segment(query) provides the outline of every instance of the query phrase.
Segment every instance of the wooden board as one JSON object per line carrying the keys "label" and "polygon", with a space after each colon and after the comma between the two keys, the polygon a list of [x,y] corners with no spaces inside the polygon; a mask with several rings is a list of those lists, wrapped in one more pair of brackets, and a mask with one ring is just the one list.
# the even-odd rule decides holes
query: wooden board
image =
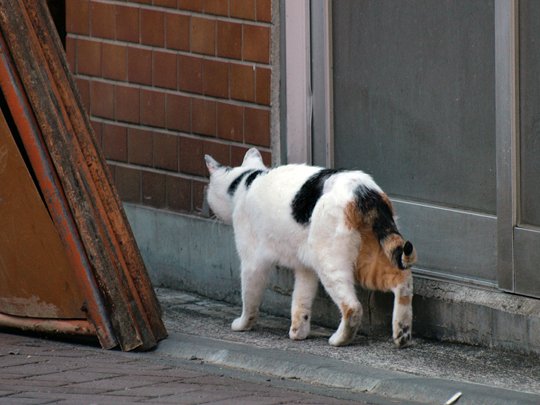
{"label": "wooden board", "polygon": [[0,312],[10,315],[37,318],[76,319],[86,319],[85,314],[80,309],[84,301],[74,274],[71,269],[58,234],[23,160],[2,113],[0,111]]}

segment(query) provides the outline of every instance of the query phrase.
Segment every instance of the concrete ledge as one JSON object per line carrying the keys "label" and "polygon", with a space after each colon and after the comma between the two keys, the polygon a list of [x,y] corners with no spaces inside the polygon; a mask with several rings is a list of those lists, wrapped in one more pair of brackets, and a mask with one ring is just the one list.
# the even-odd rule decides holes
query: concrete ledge
{"label": "concrete ledge", "polygon": [[[237,304],[241,303],[240,294],[239,263],[235,248],[232,228],[216,221],[133,205],[126,203],[125,208],[154,285],[194,292],[215,299]],[[414,323],[415,334],[419,336],[491,347],[497,347],[525,353],[540,353],[540,301],[492,290],[483,289],[444,281],[435,281],[415,276]],[[365,316],[362,327],[363,332],[371,334],[389,334],[393,300],[391,294],[376,293],[359,290],[359,296],[364,307]],[[273,315],[288,316],[293,282],[292,273],[286,269],[277,268],[272,277],[263,302],[263,310]],[[313,322],[330,327],[336,327],[339,319],[336,307],[321,288],[314,306]]]}
{"label": "concrete ledge", "polygon": [[417,403],[443,403],[457,392],[463,393],[458,404],[491,404],[537,404],[539,399],[537,395],[502,389],[476,384],[433,378],[422,377],[395,371],[389,371],[327,358],[322,362],[320,357],[311,354],[271,349],[266,349],[235,343],[178,333],[173,333],[169,338],[161,342],[157,350],[157,354],[189,360],[194,358],[214,364],[285,378],[299,379],[304,382],[338,388],[344,388],[354,392],[380,396],[391,400],[410,401]]}

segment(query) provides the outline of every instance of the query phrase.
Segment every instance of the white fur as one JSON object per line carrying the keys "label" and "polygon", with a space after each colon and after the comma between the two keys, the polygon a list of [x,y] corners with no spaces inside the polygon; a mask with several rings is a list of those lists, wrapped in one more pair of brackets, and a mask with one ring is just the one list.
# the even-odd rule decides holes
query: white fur
{"label": "white fur", "polygon": [[[259,152],[253,147],[246,154],[242,166],[233,169],[222,167],[210,156],[205,157],[211,177],[207,193],[208,203],[213,212],[223,221],[233,224],[236,244],[241,263],[243,311],[241,317],[232,322],[232,329],[237,331],[248,330],[254,325],[270,269],[275,263],[295,270],[295,285],[292,300],[290,338],[297,340],[306,338],[310,332],[311,306],[316,293],[319,278],[330,296],[342,312],[342,320],[338,329],[329,340],[330,344],[337,346],[347,344],[353,339],[361,321],[362,309],[356,296],[353,266],[359,251],[360,234],[346,225],[344,214],[345,207],[353,198],[353,191],[360,183],[374,190],[381,191],[371,177],[360,171],[352,171],[336,174],[326,181],[323,192],[314,209],[309,226],[300,225],[293,219],[291,204],[296,194],[309,177],[321,169],[305,165],[286,165],[270,170],[266,169]],[[265,174],[259,175],[247,190],[243,178],[233,196],[227,193],[229,186],[240,174],[249,169],[268,170]],[[409,315],[406,311],[396,309],[396,324]],[[347,318],[344,312],[347,308],[351,315]]]}

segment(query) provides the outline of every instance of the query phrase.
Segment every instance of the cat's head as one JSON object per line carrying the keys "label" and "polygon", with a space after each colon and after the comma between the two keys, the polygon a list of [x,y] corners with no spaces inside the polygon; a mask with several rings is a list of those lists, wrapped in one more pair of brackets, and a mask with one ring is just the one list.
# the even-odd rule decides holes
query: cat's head
{"label": "cat's head", "polygon": [[233,201],[235,194],[230,185],[237,179],[248,170],[254,170],[266,169],[259,151],[255,148],[251,148],[246,153],[241,166],[233,168],[222,165],[209,155],[205,155],[205,160],[210,176],[210,180],[206,196],[210,209],[215,213],[217,217],[227,223],[232,223]]}

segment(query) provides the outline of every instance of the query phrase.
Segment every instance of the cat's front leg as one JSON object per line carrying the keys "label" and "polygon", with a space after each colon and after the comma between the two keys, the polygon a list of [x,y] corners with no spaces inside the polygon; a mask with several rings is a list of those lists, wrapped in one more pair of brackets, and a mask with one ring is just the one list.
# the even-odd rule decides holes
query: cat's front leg
{"label": "cat's front leg", "polygon": [[270,265],[266,261],[254,259],[250,257],[241,259],[241,278],[242,300],[243,307],[241,316],[233,321],[231,325],[232,330],[237,331],[246,331],[251,329],[254,325],[258,317],[260,304],[261,304],[263,293],[267,283],[267,279]]}
{"label": "cat's front leg", "polygon": [[392,289],[395,297],[394,304],[392,325],[393,331],[393,340],[397,347],[401,348],[409,346],[412,341],[412,312],[413,282],[410,270],[407,270],[408,274],[402,283]]}
{"label": "cat's front leg", "polygon": [[312,304],[316,294],[318,285],[318,278],[315,272],[310,269],[300,267],[295,270],[295,283],[292,297],[291,316],[291,325],[289,333],[290,340],[303,340],[310,334],[310,328]]}

